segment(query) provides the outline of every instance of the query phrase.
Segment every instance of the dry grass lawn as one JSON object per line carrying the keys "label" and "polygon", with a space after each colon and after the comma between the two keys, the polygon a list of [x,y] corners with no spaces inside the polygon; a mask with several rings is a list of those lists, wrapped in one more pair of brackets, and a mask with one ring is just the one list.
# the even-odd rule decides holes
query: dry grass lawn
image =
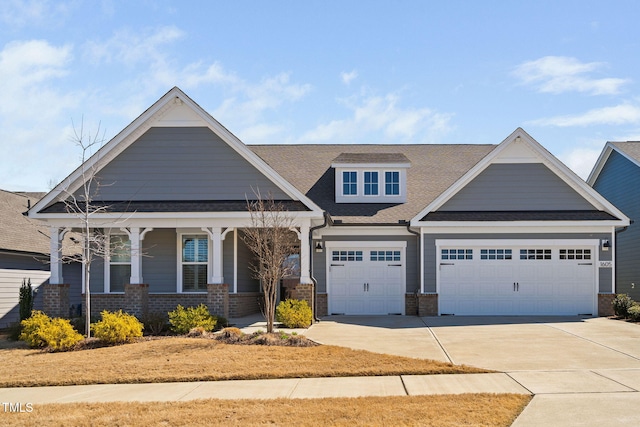
{"label": "dry grass lawn", "polygon": [[223,344],[213,340],[191,338],[174,337],[118,346],[60,353],[49,353],[4,343],[0,347],[0,387],[119,383],[139,383],[185,381],[212,381],[219,380],[354,376],[369,376],[413,374],[469,373],[488,372],[480,369],[428,360],[408,358],[374,353],[333,346],[300,347],[289,347]]}
{"label": "dry grass lawn", "polygon": [[531,396],[507,394],[467,394],[467,395],[376,397],[341,399],[295,399],[230,401],[222,400],[204,400],[185,402],[153,403],[65,404],[37,405],[31,413],[0,413],[0,424],[20,426],[150,426],[155,425],[172,426],[176,425],[237,426],[271,425],[332,426],[374,426],[378,425],[395,426],[510,426],[530,400]]}

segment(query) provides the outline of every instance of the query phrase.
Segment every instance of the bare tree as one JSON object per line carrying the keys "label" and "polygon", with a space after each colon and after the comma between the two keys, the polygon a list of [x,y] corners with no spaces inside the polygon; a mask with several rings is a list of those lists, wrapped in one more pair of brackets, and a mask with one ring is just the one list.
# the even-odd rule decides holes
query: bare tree
{"label": "bare tree", "polygon": [[254,193],[258,199],[246,202],[251,218],[251,226],[244,230],[243,240],[255,256],[255,260],[250,266],[255,278],[259,280],[263,288],[265,307],[264,312],[267,323],[267,333],[273,332],[278,287],[282,278],[293,274],[295,266],[289,261],[289,257],[296,251],[297,240],[296,235],[292,230],[293,226],[293,217],[286,212],[282,203],[275,201],[270,193],[264,200],[257,189]]}
{"label": "bare tree", "polygon": [[83,267],[83,276],[85,287],[86,336],[90,338],[90,322],[91,304],[90,289],[91,267],[96,257],[104,258],[109,256],[110,247],[109,238],[102,228],[97,228],[93,217],[108,210],[109,206],[95,204],[94,199],[100,191],[101,185],[97,176],[97,171],[95,164],[87,166],[86,162],[94,149],[98,148],[104,143],[104,133],[100,137],[100,125],[95,133],[85,132],[83,119],[79,128],[73,125],[74,134],[71,140],[81,149],[81,174],[82,186],[76,191],[63,190],[59,199],[65,206],[67,212],[72,214],[80,223],[80,227],[73,229],[75,235],[79,235],[82,246],[81,254],[66,255],[61,258],[63,262],[81,262]]}

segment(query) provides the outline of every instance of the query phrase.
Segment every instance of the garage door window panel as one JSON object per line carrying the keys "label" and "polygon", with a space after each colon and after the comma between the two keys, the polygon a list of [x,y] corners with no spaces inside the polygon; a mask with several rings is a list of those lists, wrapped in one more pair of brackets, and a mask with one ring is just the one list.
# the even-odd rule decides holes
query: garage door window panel
{"label": "garage door window panel", "polygon": [[473,260],[473,249],[441,249],[441,260]]}
{"label": "garage door window panel", "polygon": [[559,256],[560,260],[591,260],[591,249],[560,249]]}
{"label": "garage door window panel", "polygon": [[370,251],[370,261],[401,261],[400,251]]}
{"label": "garage door window panel", "polygon": [[344,250],[346,251],[332,251],[332,261],[363,261],[363,251],[350,251]]}
{"label": "garage door window panel", "polygon": [[520,249],[520,260],[551,260],[552,254],[551,249]]}
{"label": "garage door window panel", "polygon": [[480,260],[512,260],[512,249],[480,249]]}

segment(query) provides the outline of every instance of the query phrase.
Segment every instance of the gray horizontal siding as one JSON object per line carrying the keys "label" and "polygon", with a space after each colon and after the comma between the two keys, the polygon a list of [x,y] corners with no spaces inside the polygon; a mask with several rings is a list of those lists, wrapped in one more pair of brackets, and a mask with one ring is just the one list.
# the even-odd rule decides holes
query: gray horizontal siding
{"label": "gray horizontal siding", "polygon": [[[611,235],[607,233],[592,234],[582,233],[560,233],[554,234],[547,233],[543,234],[474,234],[470,235],[464,234],[460,234],[424,235],[424,276],[425,292],[430,293],[436,293],[436,271],[438,264],[436,250],[435,240],[440,239],[463,239],[467,240],[498,239],[506,239],[540,240],[541,244],[548,240],[559,239],[611,239]],[[610,293],[612,284],[612,273],[611,269],[601,268],[599,275],[599,292]],[[612,252],[608,251],[604,252],[600,250],[599,257],[600,261],[612,260]]]}
{"label": "gray horizontal siding", "polygon": [[262,194],[272,193],[275,199],[286,200],[291,199],[253,166],[209,129],[204,127],[164,127],[150,129],[102,169],[97,175],[101,186],[93,200],[117,201],[122,200],[241,200],[253,197],[252,188],[258,188]]}
{"label": "gray horizontal siding", "polygon": [[223,242],[223,271],[224,283],[229,284],[229,292],[233,292],[234,274],[234,236],[236,232],[235,230],[228,233],[225,238]]}
{"label": "gray horizontal siding", "polygon": [[237,253],[238,261],[238,269],[237,292],[255,292],[259,291],[259,281],[253,278],[253,274],[250,269],[251,264],[253,259],[253,255],[242,239],[243,232],[240,230],[238,238],[238,248]]}
{"label": "gray horizontal siding", "polygon": [[142,273],[144,282],[149,285],[149,292],[154,293],[167,293],[176,292],[177,280],[177,264],[178,260],[177,247],[177,234],[175,229],[155,229],[146,234],[145,238],[142,242],[143,250],[145,254],[142,261]]}
{"label": "gray horizontal siding", "polygon": [[[390,241],[407,241],[406,252],[406,293],[412,293],[419,289],[419,268],[417,251],[418,249],[418,236],[327,236],[323,241],[323,248],[327,241],[350,241],[367,242]],[[327,285],[326,258],[330,254],[326,248],[321,252],[313,251],[312,259],[313,265],[313,275],[317,282],[317,286],[318,292],[323,293],[327,292]]]}
{"label": "gray horizontal siding", "polygon": [[634,221],[626,230],[618,233],[616,239],[616,293],[628,293],[635,301],[640,301],[640,263],[638,255],[640,248],[640,168],[614,150],[605,164],[593,186],[593,188],[601,194]]}
{"label": "gray horizontal siding", "polygon": [[488,167],[443,205],[438,211],[524,211],[547,210],[591,210],[596,209],[580,195],[544,165],[536,163],[534,164],[493,164]]}

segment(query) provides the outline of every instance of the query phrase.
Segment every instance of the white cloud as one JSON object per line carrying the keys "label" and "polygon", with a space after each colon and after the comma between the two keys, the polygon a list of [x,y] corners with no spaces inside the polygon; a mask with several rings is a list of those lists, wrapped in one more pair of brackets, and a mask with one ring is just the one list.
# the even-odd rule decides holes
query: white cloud
{"label": "white cloud", "polygon": [[[373,143],[380,142],[381,136],[388,142],[418,143],[433,142],[441,135],[449,131],[449,123],[452,115],[441,113],[425,108],[404,108],[399,105],[401,99],[395,94],[389,94],[383,97],[379,96],[356,97],[345,101],[346,107],[352,111],[352,117],[321,124],[301,136],[301,142],[319,142],[342,143],[366,142]],[[376,140],[366,139],[374,133]]]}
{"label": "white cloud", "polygon": [[358,77],[358,73],[355,69],[350,72],[342,72],[341,74],[341,78],[344,84],[349,85],[352,81]]}
{"label": "white cloud", "polygon": [[53,26],[60,25],[68,16],[75,2],[69,2],[53,0],[3,0],[0,4],[0,21],[12,27],[17,27],[32,26],[41,28],[44,26]]}
{"label": "white cloud", "polygon": [[540,119],[528,122],[530,124],[544,126],[566,127],[575,126],[610,125],[635,124],[640,123],[640,107],[632,104],[622,104],[620,105],[590,110],[582,114],[574,115],[566,115]]}
{"label": "white cloud", "polygon": [[578,59],[570,57],[547,56],[536,60],[523,63],[514,70],[513,75],[521,80],[523,84],[534,86],[539,92],[548,93],[580,92],[594,95],[615,94],[620,92],[620,88],[631,80],[616,78],[595,78],[587,75],[606,66],[606,63],[598,62],[582,63]]}
{"label": "white cloud", "polygon": [[586,180],[594,166],[601,152],[602,148],[575,148],[559,156],[559,159],[579,176]]}

